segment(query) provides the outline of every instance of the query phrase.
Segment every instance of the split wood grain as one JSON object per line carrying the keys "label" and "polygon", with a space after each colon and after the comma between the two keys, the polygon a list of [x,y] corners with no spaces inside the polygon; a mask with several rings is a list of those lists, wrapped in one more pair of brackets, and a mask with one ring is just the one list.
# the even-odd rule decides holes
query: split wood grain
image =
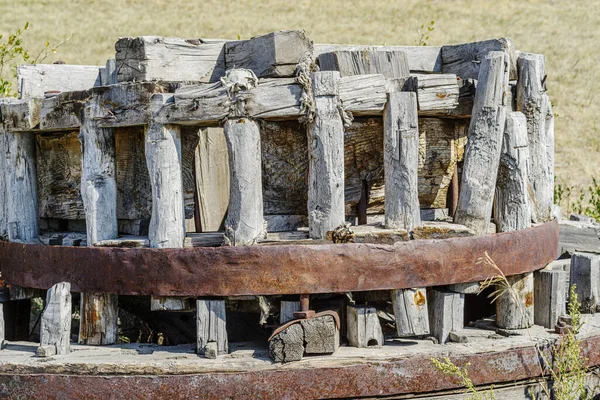
{"label": "split wood grain", "polygon": [[510,276],[506,277],[509,287],[496,301],[496,324],[499,328],[506,329],[523,329],[528,328],[534,324],[534,278],[533,273],[523,274],[524,275]]}
{"label": "split wood grain", "polygon": [[383,335],[376,308],[368,306],[347,306],[347,336],[350,346],[361,348],[384,346],[384,335]]}
{"label": "split wood grain", "polygon": [[478,79],[478,89],[476,94],[465,153],[460,192],[458,205],[455,217],[455,222],[467,226],[479,234],[485,234],[488,229],[492,209],[506,117],[506,108],[504,103],[505,93],[508,89],[509,56],[505,52],[492,51],[483,59]]}
{"label": "split wood grain", "polygon": [[51,287],[48,291],[46,297],[46,305],[42,313],[40,323],[41,346],[46,346],[50,345],[55,347],[55,354],[60,355],[66,355],[70,353],[71,322],[72,316],[72,306],[70,288],[70,284],[66,282],[61,282]]}
{"label": "split wood grain", "polygon": [[510,80],[517,80],[516,57],[516,53],[514,45],[511,39],[507,38],[499,38],[484,41],[453,45],[442,46],[441,51],[441,73],[452,73],[463,79],[478,79],[484,60],[489,52],[505,52],[509,55]]}
{"label": "split wood grain", "polygon": [[578,252],[573,254],[571,259],[570,278],[569,287],[575,286],[575,292],[581,305],[581,313],[595,313],[600,303],[600,255],[591,253],[580,253]]}
{"label": "split wood grain", "polygon": [[429,314],[429,322],[431,335],[437,338],[438,342],[442,344],[449,340],[450,332],[463,329],[464,325],[464,307],[465,301],[464,294],[448,292],[435,289],[430,289],[427,294],[428,298]]}
{"label": "split wood grain", "polygon": [[566,305],[567,271],[551,270],[543,269],[534,273],[534,323],[553,330],[558,320],[559,316],[566,315]]}
{"label": "split wood grain", "polygon": [[314,239],[322,239],[326,237],[327,233],[342,224],[345,220],[344,209],[344,128],[342,118],[339,110],[338,83],[340,76],[339,72],[333,71],[313,72],[312,79],[313,91],[315,98],[315,118],[307,127],[309,158],[308,212],[309,228],[309,236]]}
{"label": "split wood grain", "polygon": [[405,52],[401,51],[378,50],[364,49],[365,50],[353,51],[343,50],[320,54],[317,61],[321,71],[338,71],[341,77],[356,75],[381,74],[386,78],[406,78],[410,74],[408,58]]}
{"label": "split wood grain", "polygon": [[425,288],[417,288],[413,289],[408,289],[392,290],[391,296],[396,324],[396,333],[400,337],[426,335],[430,333],[429,318],[426,290]]}
{"label": "split wood grain", "polygon": [[197,317],[197,355],[203,355],[205,350],[206,345],[210,342],[216,342],[218,354],[228,354],[228,342],[226,326],[226,313],[225,300],[219,300],[199,299],[196,301]]}
{"label": "split wood grain", "polygon": [[299,301],[280,301],[280,305],[279,324],[282,325],[294,319],[294,312],[302,310]]}
{"label": "split wood grain", "polygon": [[77,65],[61,64],[26,64],[17,66],[17,75],[19,98],[23,99],[37,97],[44,97],[46,92],[66,92],[84,90],[97,86],[101,86],[100,66]]}
{"label": "split wood grain", "polygon": [[390,228],[401,228],[410,231],[421,224],[417,184],[418,180],[418,163],[419,139],[416,94],[407,92],[389,93],[384,118],[384,160],[385,182],[385,227]]}
{"label": "split wood grain", "polygon": [[116,343],[118,336],[118,296],[113,294],[93,293],[81,293],[80,304],[80,318],[79,343],[89,345],[107,345]]}

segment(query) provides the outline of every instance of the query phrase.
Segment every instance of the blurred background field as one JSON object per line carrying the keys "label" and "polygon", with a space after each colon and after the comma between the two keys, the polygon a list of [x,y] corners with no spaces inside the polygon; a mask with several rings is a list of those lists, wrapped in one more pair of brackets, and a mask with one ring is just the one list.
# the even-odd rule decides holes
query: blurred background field
{"label": "blurred background field", "polygon": [[305,29],[309,37],[317,43],[333,43],[415,45],[420,39],[419,28],[435,21],[433,30],[426,41],[428,45],[452,44],[504,36],[512,38],[518,50],[545,54],[548,75],[547,84],[556,115],[556,170],[557,182],[580,190],[589,185],[593,176],[600,176],[600,79],[600,0],[582,1],[537,1],[529,0],[507,1],[426,1],[401,0],[397,1],[290,0],[238,1],[118,0],[0,0],[0,34],[12,33],[29,21],[31,27],[23,35],[24,45],[33,53],[42,49],[47,41],[54,44],[74,35],[44,62],[60,60],[75,64],[104,64],[107,58],[114,58],[114,43],[121,36],[155,35],[194,38],[244,39],[271,31],[283,29]]}

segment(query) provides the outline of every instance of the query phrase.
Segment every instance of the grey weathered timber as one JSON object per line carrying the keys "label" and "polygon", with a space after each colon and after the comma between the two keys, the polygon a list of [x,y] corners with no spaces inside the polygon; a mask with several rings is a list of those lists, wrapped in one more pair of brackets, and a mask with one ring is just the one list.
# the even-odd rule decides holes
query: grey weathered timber
{"label": "grey weathered timber", "polygon": [[225,221],[225,243],[232,246],[253,244],[266,233],[263,212],[262,177],[261,166],[261,141],[259,127],[255,121],[245,118],[227,119],[224,128],[229,157],[230,184],[229,203],[227,217]]}
{"label": "grey weathered timber", "polygon": [[518,58],[519,79],[517,83],[517,109],[527,117],[527,128],[530,159],[528,173],[534,196],[532,200],[532,216],[536,222],[543,222],[551,219],[551,210],[553,203],[553,187],[554,183],[553,168],[553,154],[549,155],[550,147],[553,151],[553,128],[551,138],[547,137],[546,123],[548,103],[545,91],[545,76],[546,78],[544,55],[523,53]]}
{"label": "grey weathered timber", "polygon": [[361,348],[384,345],[384,338],[378,316],[375,307],[365,306],[347,306],[347,336],[350,346]]}
{"label": "grey weathered timber", "polygon": [[498,51],[507,53],[510,59],[510,79],[513,80],[517,79],[516,62],[516,52],[512,40],[508,38],[500,38],[483,41],[454,45],[441,46],[441,58],[442,62],[441,73],[452,73],[463,79],[479,79],[480,69],[484,65],[483,61],[489,52]]}
{"label": "grey weathered timber", "polygon": [[404,85],[406,89],[417,93],[418,108],[420,116],[448,116],[450,110],[457,108],[459,103],[459,88],[457,78],[455,74],[412,74]]}
{"label": "grey weathered timber", "polygon": [[392,302],[396,324],[396,329],[397,335],[401,337],[408,336],[412,336],[425,335],[430,333],[429,318],[426,290],[425,288],[419,288],[415,289],[407,289],[393,290],[391,293]]}
{"label": "grey weathered timber", "polygon": [[463,329],[464,325],[464,294],[448,292],[431,288],[427,293],[428,299],[430,332],[432,336],[436,337],[441,344],[449,341],[449,332]]}
{"label": "grey weathered timber", "polygon": [[203,355],[206,345],[210,342],[216,342],[218,354],[226,354],[228,351],[228,341],[226,327],[226,315],[225,300],[220,300],[198,299],[196,303],[197,311],[197,354]]}
{"label": "grey weathered timber", "polygon": [[40,113],[42,102],[42,100],[38,98],[28,98],[20,100],[12,99],[8,101],[0,103],[0,112],[1,120],[5,130],[13,132],[30,131],[37,129],[40,124]]}
{"label": "grey weathered timber", "polygon": [[243,114],[253,118],[270,119],[296,119],[304,115],[302,105],[303,87],[296,82],[294,78],[279,78],[277,79],[261,79],[258,86],[238,94],[236,100],[243,108]]}
{"label": "grey weathered timber", "polygon": [[543,269],[534,273],[534,323],[548,328],[553,329],[558,320],[558,317],[566,314],[566,298],[565,296],[567,271]]}
{"label": "grey weathered timber", "polygon": [[115,45],[116,51],[116,58],[117,78],[118,82],[141,81],[189,81],[214,82],[224,75],[225,70],[224,53],[224,41],[219,40],[188,39],[150,36],[120,38]]}
{"label": "grey weathered timber", "polygon": [[341,77],[356,75],[381,74],[386,78],[404,78],[408,77],[410,73],[408,59],[406,53],[402,51],[374,50],[364,49],[366,50],[352,51],[343,50],[320,54],[317,60],[321,71],[339,71]]}
{"label": "grey weathered timber", "polygon": [[417,184],[418,180],[419,139],[417,116],[417,103],[415,94],[408,92],[388,93],[388,100],[384,116],[384,162],[385,184],[385,227],[390,228],[401,228],[410,231],[421,224]]}
{"label": "grey weathered timber", "polygon": [[304,31],[297,30],[276,31],[265,35],[254,37],[248,40],[234,41],[225,43],[225,63],[226,69],[242,68],[252,70],[259,77],[291,77],[295,75],[298,64],[310,61],[312,57],[313,43],[306,35]]}
{"label": "grey weathered timber", "polygon": [[118,83],[117,77],[116,60],[114,59],[108,59],[104,67],[100,67],[100,84],[95,86],[104,86],[113,85]]}
{"label": "grey weathered timber", "polygon": [[6,134],[0,124],[0,240],[7,240],[8,238],[7,204],[7,187],[6,178],[7,174],[6,155]]}
{"label": "grey weathered timber", "polygon": [[199,203],[200,223],[203,232],[218,231],[223,226],[229,201],[229,175],[229,163],[226,139],[222,128],[205,128],[200,131],[200,140],[195,155],[195,170],[197,197]]}
{"label": "grey weathered timber", "polygon": [[8,131],[4,134],[4,151],[6,195],[6,225],[9,241],[29,242],[36,238],[39,233],[37,185],[35,134],[31,133],[16,133]]}
{"label": "grey weathered timber", "polygon": [[547,93],[545,93],[543,100],[544,107],[546,111],[545,116],[545,133],[546,155],[546,181],[552,184],[545,184],[545,193],[544,198],[552,201],[551,206],[550,219],[556,218],[560,219],[560,212],[556,216],[554,200],[554,183],[555,177],[554,173],[555,163],[555,144],[554,121],[554,115],[551,101]]}
{"label": "grey weathered timber", "polygon": [[113,294],[93,293],[81,293],[80,306],[80,316],[79,343],[90,345],[106,345],[116,343],[118,336],[118,296]]}
{"label": "grey weathered timber", "polygon": [[581,313],[595,313],[600,302],[600,255],[589,253],[574,253],[571,259],[570,282],[570,286],[575,285],[575,292],[581,305]]}
{"label": "grey weathered timber", "polygon": [[325,239],[327,232],[334,229],[344,222],[344,128],[342,118],[340,114],[338,92],[339,72],[333,71],[326,71],[312,73],[312,85],[315,98],[315,118],[307,127],[309,159],[308,211],[309,229],[309,236],[314,239]]}
{"label": "grey weathered timber", "polygon": [[275,362],[288,362],[301,360],[304,353],[304,331],[301,325],[298,322],[297,324],[293,324],[272,338],[269,342],[269,357]]}
{"label": "grey weathered timber", "polygon": [[291,320],[295,319],[294,312],[299,311],[301,309],[299,301],[280,301],[280,305],[279,324],[283,325]]}
{"label": "grey weathered timber", "polygon": [[40,324],[41,346],[45,346],[50,345],[56,347],[56,355],[64,355],[69,354],[70,350],[71,323],[72,315],[72,306],[70,288],[70,284],[66,282],[62,282],[51,287],[48,291],[46,297],[46,305],[42,314]]}
{"label": "grey weathered timber", "polygon": [[[174,125],[164,125],[151,119],[145,134],[145,148],[146,162],[152,188],[152,213],[150,221],[148,237],[151,248],[180,248],[184,246],[185,229],[184,196],[182,178],[182,163],[181,130],[180,126]],[[151,310],[180,310],[190,308],[187,299],[173,298],[159,298],[151,297]],[[153,98],[153,114],[157,113],[168,97],[157,93]]]}
{"label": "grey weathered timber", "polygon": [[[82,151],[82,158],[81,193],[84,205],[88,247],[99,241],[118,238],[118,226],[116,210],[115,150],[114,129],[98,127],[98,117],[102,116],[99,98],[95,96],[85,107],[79,135]],[[118,296],[113,294],[91,293],[81,293],[80,312],[81,317],[79,335],[79,342],[85,344],[114,344],[117,339]]]}
{"label": "grey weathered timber", "polygon": [[0,303],[0,351],[3,347],[3,346],[5,338],[5,328],[4,311],[4,307],[3,303]]}
{"label": "grey weathered timber", "polygon": [[429,46],[381,46],[359,45],[329,44],[314,44],[314,56],[316,60],[321,54],[339,51],[364,52],[384,51],[391,52],[404,52],[407,56],[409,68],[411,72],[433,72],[437,73],[441,72],[441,57],[440,53],[441,47]]}
{"label": "grey weathered timber", "polygon": [[[506,329],[520,329],[529,328],[534,322],[534,278],[533,273],[506,277],[509,287],[496,301],[496,324],[499,328]],[[496,289],[501,289],[505,286],[500,287],[496,285]]]}
{"label": "grey weathered timber", "polygon": [[526,117],[521,112],[512,112],[507,115],[496,185],[496,197],[494,213],[494,218],[498,232],[506,232],[531,227],[531,215],[529,197],[529,188],[528,171],[529,153],[527,139]]}
{"label": "grey weathered timber", "polygon": [[301,227],[308,227],[308,221],[306,215],[265,215],[265,220],[267,224],[267,232],[275,232],[294,231]]}
{"label": "grey weathered timber", "polygon": [[475,294],[479,293],[481,286],[482,285],[478,282],[471,282],[467,283],[462,283],[447,285],[447,289],[452,292],[466,294]]}
{"label": "grey weathered timber", "polygon": [[151,311],[181,311],[192,310],[194,307],[193,303],[194,299],[179,297],[158,297],[152,296],[150,300],[151,301],[150,306]]}
{"label": "grey weathered timber", "polygon": [[328,315],[319,317],[302,320],[299,322],[304,332],[305,354],[332,354],[338,349],[340,341],[339,332],[333,317]]}
{"label": "grey weathered timber", "polygon": [[344,110],[351,112],[354,116],[377,115],[381,115],[387,100],[387,86],[385,76],[381,74],[373,74],[369,75],[362,75],[348,76],[340,78],[338,90],[340,99],[342,103]]}
{"label": "grey weathered timber", "polygon": [[17,66],[17,74],[19,98],[43,97],[46,92],[62,92],[84,90],[101,85],[100,66],[71,65],[65,64],[25,64]]}
{"label": "grey weathered timber", "polygon": [[506,107],[504,103],[505,93],[508,87],[509,56],[506,52],[492,51],[482,61],[478,79],[478,89],[476,94],[465,153],[458,207],[456,211],[455,222],[467,226],[479,234],[483,234],[487,232],[491,216],[498,168],[502,146],[502,142],[505,124]]}

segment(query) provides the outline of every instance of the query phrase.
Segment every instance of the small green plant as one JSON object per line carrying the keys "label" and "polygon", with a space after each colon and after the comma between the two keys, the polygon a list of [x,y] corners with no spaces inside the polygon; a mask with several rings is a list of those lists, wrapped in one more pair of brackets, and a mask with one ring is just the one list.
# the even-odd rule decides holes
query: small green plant
{"label": "small green plant", "polygon": [[562,207],[566,207],[566,212],[568,215],[571,211],[575,213],[589,216],[597,220],[600,220],[600,182],[594,177],[592,177],[592,183],[586,189],[581,191],[578,198],[574,201],[571,201],[571,197],[575,194],[575,190],[574,186],[569,186],[565,184],[555,182],[554,189],[554,203]]}
{"label": "small green plant", "polygon": [[465,367],[460,367],[454,364],[448,357],[444,357],[442,361],[432,357],[431,360],[437,369],[445,375],[457,378],[459,379],[462,385],[466,387],[466,393],[469,393],[468,400],[496,400],[493,389],[493,385],[490,389],[482,392],[477,390],[468,375],[466,367],[471,365],[467,363]]}
{"label": "small green plant", "polygon": [[56,49],[68,41],[72,35],[54,46],[47,40],[42,48],[36,56],[32,56],[25,46],[24,48],[22,34],[30,28],[29,22],[26,22],[23,28],[17,30],[6,38],[0,33],[0,97],[14,97],[18,94],[12,89],[16,79],[16,66],[22,63],[35,64],[43,61],[51,54],[56,53]]}
{"label": "small green plant", "polygon": [[421,24],[420,28],[417,31],[419,38],[415,41],[417,46],[427,46],[427,43],[430,38],[430,36],[433,32],[435,28],[435,21],[433,20],[432,19],[426,27],[425,24]]}

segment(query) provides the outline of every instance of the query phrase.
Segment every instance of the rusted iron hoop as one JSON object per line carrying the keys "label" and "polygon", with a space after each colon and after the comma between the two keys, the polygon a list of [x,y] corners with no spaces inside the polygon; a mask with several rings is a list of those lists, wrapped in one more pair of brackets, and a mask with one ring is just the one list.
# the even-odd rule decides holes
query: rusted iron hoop
{"label": "rusted iron hoop", "polygon": [[254,246],[169,249],[141,249],[49,246],[0,242],[0,271],[7,282],[25,287],[46,289],[61,281],[71,282],[73,291],[110,293],[126,295],[183,296],[216,296],[330,293],[422,287],[483,280],[498,272],[488,266],[477,262],[487,252],[504,274],[508,276],[530,272],[542,268],[557,257],[559,231],[557,222],[553,221],[523,230],[482,236],[436,240],[417,240],[389,245],[358,244]]}

